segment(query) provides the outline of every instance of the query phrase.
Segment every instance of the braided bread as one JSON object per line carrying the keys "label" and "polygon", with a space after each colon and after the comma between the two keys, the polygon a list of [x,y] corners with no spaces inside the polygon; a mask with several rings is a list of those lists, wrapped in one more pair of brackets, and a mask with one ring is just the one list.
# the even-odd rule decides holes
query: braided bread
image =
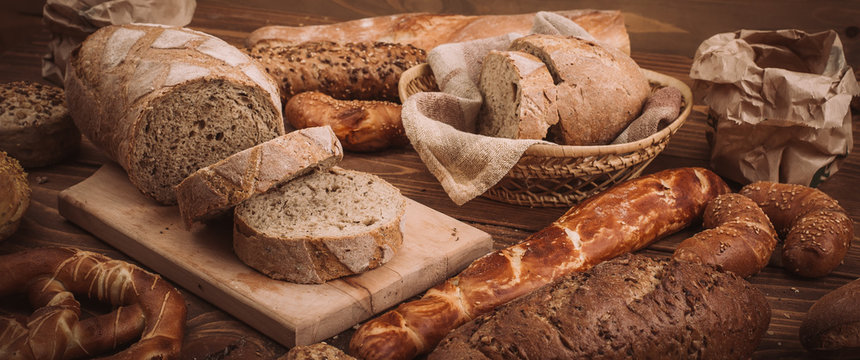
{"label": "braided bread", "polygon": [[819,190],[800,185],[769,182],[756,182],[746,186],[740,190],[740,194],[748,197],[758,204],[770,219],[777,232],[783,239],[782,258],[785,270],[804,277],[819,277],[827,275],[839,265],[847,253],[854,235],[853,223],[847,213],[836,200]]}
{"label": "braided bread", "polygon": [[574,271],[583,271],[602,261],[645,247],[654,240],[683,228],[699,218],[707,203],[716,196],[729,192],[729,187],[715,174],[702,168],[683,168],[663,171],[619,184],[572,208],[551,225],[536,233],[521,243],[479,258],[458,275],[427,291],[421,299],[406,303],[362,325],[350,340],[350,350],[354,356],[366,359],[406,359],[429,351],[451,330],[496,307]]}
{"label": "braided bread", "polygon": [[[91,252],[60,248],[41,248],[0,256],[0,296],[27,290],[32,306],[39,308],[26,319],[0,317],[0,358],[31,359],[68,359],[93,356],[115,350],[120,346],[138,340],[127,348],[104,359],[171,359],[179,356],[185,325],[186,308],[182,295],[158,276],[145,271],[134,265]],[[111,313],[80,320],[81,310],[72,293],[85,294],[91,299],[108,303],[117,308]]]}

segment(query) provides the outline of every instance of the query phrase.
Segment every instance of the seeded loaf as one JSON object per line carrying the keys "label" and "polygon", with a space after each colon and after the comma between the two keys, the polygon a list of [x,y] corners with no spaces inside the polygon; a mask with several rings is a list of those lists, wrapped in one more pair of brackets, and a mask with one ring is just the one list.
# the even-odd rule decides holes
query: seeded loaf
{"label": "seeded loaf", "polygon": [[31,190],[28,183],[26,174],[16,159],[11,157],[3,151],[0,151],[0,241],[4,240],[13,234],[18,228],[21,220],[29,205],[30,201]]}
{"label": "seeded loaf", "polygon": [[546,137],[548,128],[558,122],[558,112],[556,102],[556,91],[553,80],[545,64],[538,58],[528,53],[512,51],[492,51],[483,58],[479,86],[483,99],[478,124],[479,133],[490,136],[517,139],[542,139]]}
{"label": "seeded loaf", "polygon": [[290,349],[287,354],[286,354],[277,360],[356,360],[356,358],[352,357],[335,347],[324,342],[322,342],[304,346],[297,346]]}
{"label": "seeded loaf", "polygon": [[721,272],[710,266],[665,260],[656,260],[645,256],[628,254],[598,265],[585,273],[574,273],[499,308],[494,312],[475,319],[450,333],[430,355],[429,359],[663,359],[699,358],[704,359],[743,359],[751,356],[768,327],[770,319],[770,307],[764,295],[750,284],[734,274]]}
{"label": "seeded loaf", "polygon": [[284,104],[297,93],[309,91],[318,91],[337,99],[346,100],[374,100],[399,101],[398,84],[401,74],[406,70],[425,61],[426,56],[425,51],[409,45],[378,42],[345,42],[317,41],[291,45],[277,40],[261,41],[248,50],[249,55],[259,61],[270,75],[278,82]]}
{"label": "seeded loaf", "polygon": [[556,92],[559,117],[559,131],[562,143],[568,145],[599,145],[611,143],[639,114],[650,92],[649,82],[635,62],[627,55],[613,48],[601,46],[597,43],[576,38],[553,35],[534,34],[514,40],[509,49],[529,53],[541,59],[547,66],[557,87]]}
{"label": "seeded loaf", "polygon": [[180,213],[187,227],[190,228],[192,222],[210,219],[225,213],[243,201],[258,193],[263,193],[276,186],[317,168],[329,168],[342,159],[343,151],[339,142],[329,126],[298,130],[244,150],[216,163],[198,170],[187,177],[175,187]]}
{"label": "seeded loaf", "polygon": [[193,30],[150,25],[133,24],[104,27],[92,34],[72,55],[65,81],[66,100],[74,122],[84,134],[126,170],[132,183],[145,194],[164,204],[174,204],[176,199],[173,187],[193,172],[237,152],[284,134],[281,105],[276,86],[257,63],[234,47],[215,37]]}
{"label": "seeded loaf", "polygon": [[19,161],[22,167],[29,168],[52,165],[77,152],[80,144],[81,135],[72,120],[65,105],[63,90],[57,87],[28,81],[18,81],[9,83],[0,84],[0,149]]}
{"label": "seeded loaf", "polygon": [[325,170],[319,170],[286,183],[266,193],[255,196],[237,206],[234,212],[234,250],[238,257],[248,265],[273,278],[298,283],[320,283],[340,277],[361,273],[380,266],[389,261],[402,244],[402,218],[405,211],[405,200],[397,189],[375,175],[333,167]]}

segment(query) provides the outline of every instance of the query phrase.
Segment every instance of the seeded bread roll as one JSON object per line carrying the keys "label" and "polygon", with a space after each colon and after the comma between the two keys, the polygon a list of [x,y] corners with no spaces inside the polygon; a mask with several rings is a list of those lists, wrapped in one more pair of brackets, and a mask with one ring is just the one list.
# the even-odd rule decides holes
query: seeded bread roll
{"label": "seeded bread roll", "polygon": [[131,182],[145,194],[164,204],[176,203],[174,187],[191,173],[235,153],[283,134],[284,128],[280,101],[275,84],[256,63],[238,49],[215,37],[193,30],[150,25],[135,24],[108,26],[96,31],[72,54],[65,81],[66,98],[70,113],[79,129],[95,144],[104,150],[127,171]]}
{"label": "seeded bread roll", "polygon": [[292,96],[302,92],[318,91],[337,99],[346,100],[381,100],[399,102],[398,83],[402,72],[425,61],[426,55],[424,51],[409,45],[378,42],[346,42],[316,41],[292,45],[278,40],[266,40],[258,43],[248,50],[249,55],[259,61],[270,75],[279,83],[282,99],[285,104]]}
{"label": "seeded bread roll", "polygon": [[276,186],[315,169],[331,167],[342,159],[343,151],[339,142],[329,126],[298,130],[237,153],[212,165],[202,168],[188,176],[175,188],[180,212],[187,227],[190,228],[192,222],[210,219],[225,213],[243,201],[258,193],[263,193]]}
{"label": "seeded bread roll", "polygon": [[770,319],[770,308],[764,294],[735,274],[720,272],[713,267],[691,263],[652,259],[641,255],[625,255],[596,266],[587,272],[573,274],[499,308],[495,312],[475,319],[450,333],[430,355],[429,359],[672,359],[690,358],[713,359],[743,359],[751,356],[768,327]]}
{"label": "seeded bread roll", "polygon": [[0,150],[0,241],[4,240],[13,234],[17,229],[24,214],[29,206],[30,200],[31,190],[28,183],[26,174],[16,159],[9,156],[4,152]]}
{"label": "seeded bread roll", "polygon": [[402,244],[402,218],[405,211],[405,201],[398,189],[374,175],[334,167],[326,170],[319,170],[291,181],[264,194],[257,195],[237,206],[234,212],[234,249],[238,257],[248,265],[273,278],[299,283],[320,283],[340,277],[361,273],[380,266],[389,261]]}
{"label": "seeded bread roll", "polygon": [[544,63],[538,58],[528,53],[512,51],[492,51],[483,58],[479,86],[483,99],[478,125],[479,133],[490,136],[517,139],[542,139],[546,137],[548,128],[558,122],[558,111],[556,103],[556,90],[553,79]]}
{"label": "seeded bread roll", "polygon": [[599,145],[611,143],[639,114],[650,92],[649,82],[637,65],[629,56],[617,50],[578,38],[553,35],[534,34],[514,40],[509,49],[529,53],[541,59],[547,66],[557,86],[556,94],[558,99],[559,127],[562,143],[569,145]]}
{"label": "seeded bread roll", "polygon": [[321,342],[305,346],[297,346],[290,349],[289,352],[277,360],[356,360],[356,358],[348,355],[341,350],[324,342]]}
{"label": "seeded bread roll", "polygon": [[65,105],[63,90],[57,87],[24,81],[0,84],[0,149],[19,161],[22,167],[28,168],[52,165],[77,152],[80,144],[81,135],[72,120]]}

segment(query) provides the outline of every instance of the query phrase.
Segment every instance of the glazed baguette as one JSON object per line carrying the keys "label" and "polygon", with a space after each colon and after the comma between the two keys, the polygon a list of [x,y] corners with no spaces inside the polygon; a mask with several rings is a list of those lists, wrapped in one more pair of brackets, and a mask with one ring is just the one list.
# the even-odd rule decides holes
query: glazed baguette
{"label": "glazed baguette", "polygon": [[135,24],[107,26],[96,31],[72,54],[65,81],[65,94],[70,115],[81,132],[126,170],[132,183],[143,193],[164,204],[176,203],[173,187],[194,171],[235,153],[283,134],[284,127],[277,87],[258,64],[236,48],[213,36],[188,29],[150,25]]}
{"label": "glazed baguette", "polygon": [[768,327],[771,316],[770,306],[764,295],[752,285],[736,275],[719,271],[711,266],[651,258],[641,255],[628,254],[600,264],[584,273],[574,273],[507,304],[456,329],[445,338],[428,359],[686,359],[745,359],[752,355]]}
{"label": "glazed baguette", "polygon": [[366,359],[407,359],[429,351],[451,330],[498,306],[547,284],[573,271],[583,271],[603,261],[644,247],[656,239],[680,230],[700,218],[707,203],[713,198],[730,190],[720,177],[708,170],[697,167],[666,170],[618,184],[572,208],[552,224],[518,244],[495,252],[478,259],[458,275],[428,290],[421,299],[406,303],[362,325],[350,340],[351,355]]}
{"label": "glazed baguette", "polygon": [[310,91],[318,91],[338,99],[351,100],[374,100],[399,101],[398,90],[398,82],[402,73],[406,70],[425,61],[426,57],[425,51],[409,45],[378,42],[349,42],[337,43],[329,41],[315,41],[291,45],[275,40],[258,42],[248,50],[248,54],[259,62],[273,79],[279,84],[282,100],[285,104],[290,98],[300,93]]}
{"label": "glazed baguette", "polygon": [[[246,40],[246,47],[252,47],[261,42],[269,40],[287,41],[294,43],[325,40],[339,42],[378,41],[413,45],[418,48],[428,51],[441,44],[466,41],[498,36],[514,32],[527,35],[532,27],[535,13],[508,15],[485,15],[479,16],[447,15],[423,13],[407,13],[354,20],[332,24],[295,27],[273,25],[262,27],[252,32]],[[623,16],[620,11],[608,11],[583,9],[558,11],[556,13],[571,19],[586,30],[597,39],[625,53],[630,54],[630,44]]]}

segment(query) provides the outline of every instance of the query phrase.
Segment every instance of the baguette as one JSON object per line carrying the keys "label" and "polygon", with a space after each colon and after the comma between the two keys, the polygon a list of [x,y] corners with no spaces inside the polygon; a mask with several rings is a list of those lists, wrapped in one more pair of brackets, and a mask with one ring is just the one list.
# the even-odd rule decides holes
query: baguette
{"label": "baguette", "polygon": [[[530,13],[511,15],[483,15],[479,16],[447,15],[420,13],[407,13],[354,20],[332,24],[295,27],[272,25],[259,28],[252,32],[246,40],[246,46],[250,48],[263,41],[274,40],[296,43],[325,40],[339,42],[375,41],[406,44],[428,51],[441,44],[466,41],[499,36],[514,32],[522,34],[528,33],[532,27],[535,13]],[[630,54],[630,44],[622,13],[614,10],[609,11],[584,9],[556,11],[556,13],[571,19],[590,33],[593,37],[627,54]]]}
{"label": "baguette", "polygon": [[366,359],[407,359],[429,351],[451,330],[498,306],[547,284],[571,272],[585,270],[603,261],[644,247],[656,239],[682,229],[700,217],[707,203],[716,196],[729,192],[729,187],[715,174],[702,168],[684,168],[663,171],[621,183],[572,208],[551,225],[534,234],[521,243],[479,258],[458,275],[428,290],[421,299],[406,303],[362,325],[350,340],[351,355]]}

